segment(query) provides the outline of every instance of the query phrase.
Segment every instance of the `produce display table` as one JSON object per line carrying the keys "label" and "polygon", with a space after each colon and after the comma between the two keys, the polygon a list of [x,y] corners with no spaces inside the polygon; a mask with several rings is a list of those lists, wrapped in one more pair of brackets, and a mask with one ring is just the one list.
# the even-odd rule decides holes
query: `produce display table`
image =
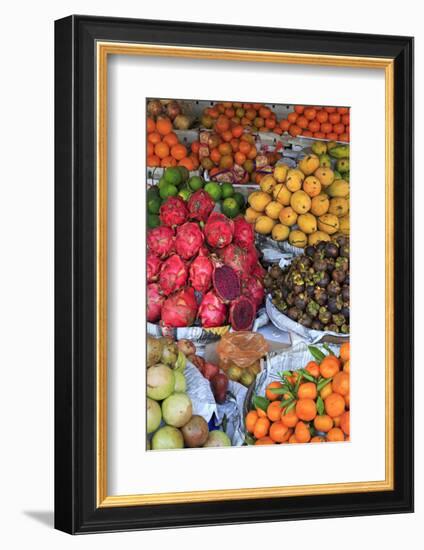
{"label": "produce display table", "polygon": [[295,105],[152,99],[148,102],[147,137],[147,329],[148,339],[147,404],[148,420],[147,447],[154,450],[187,447],[231,446],[336,441],[349,440],[349,325],[350,321],[349,222],[350,199],[349,148],[349,109],[342,107],[311,107]]}

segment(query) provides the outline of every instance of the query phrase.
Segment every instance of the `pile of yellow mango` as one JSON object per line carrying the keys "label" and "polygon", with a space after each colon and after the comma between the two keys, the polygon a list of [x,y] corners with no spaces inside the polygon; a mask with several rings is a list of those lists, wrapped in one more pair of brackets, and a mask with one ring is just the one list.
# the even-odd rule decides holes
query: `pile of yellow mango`
{"label": "pile of yellow mango", "polygon": [[250,194],[248,198],[249,206],[246,211],[245,218],[248,222],[254,224],[255,231],[262,235],[269,235],[276,241],[287,241],[293,246],[303,248],[308,244],[315,244],[320,241],[328,241],[339,234],[349,235],[349,195],[350,191],[349,176],[349,146],[320,142],[314,142],[312,152],[303,157],[293,169],[281,162],[275,166],[272,174],[265,174],[259,183],[261,189]]}

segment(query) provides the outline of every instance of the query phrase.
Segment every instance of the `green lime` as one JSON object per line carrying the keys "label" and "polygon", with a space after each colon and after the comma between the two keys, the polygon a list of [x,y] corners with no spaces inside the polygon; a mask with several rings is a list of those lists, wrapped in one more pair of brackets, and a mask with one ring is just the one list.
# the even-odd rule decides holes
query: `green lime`
{"label": "green lime", "polygon": [[179,196],[185,201],[187,201],[191,195],[191,190],[187,188],[184,188],[179,191],[178,196]]}
{"label": "green lime", "polygon": [[164,186],[168,184],[168,183],[164,176],[162,176],[159,180],[157,186],[159,190]]}
{"label": "green lime", "polygon": [[232,198],[236,201],[241,211],[245,206],[245,199],[242,193],[238,192],[235,192]]}
{"label": "green lime", "polygon": [[159,190],[158,186],[155,185],[150,187],[147,190],[147,198],[148,200],[154,198],[159,197]]}
{"label": "green lime", "polygon": [[148,212],[151,214],[158,214],[159,212],[162,201],[160,197],[159,196],[148,199],[147,204]]}
{"label": "green lime", "polygon": [[204,188],[206,192],[210,195],[215,202],[219,201],[221,198],[221,188],[219,184],[215,182],[208,182],[205,186]]}
{"label": "green lime", "polygon": [[177,186],[181,183],[182,179],[182,175],[180,171],[177,167],[170,167],[165,170],[164,177],[167,183]]}
{"label": "green lime", "polygon": [[160,219],[158,215],[149,213],[147,216],[147,226],[150,228],[154,228],[159,226],[160,224]]}
{"label": "green lime", "polygon": [[176,196],[178,193],[178,188],[174,185],[168,183],[161,186],[160,191],[160,198],[165,199],[171,196]]}
{"label": "green lime", "polygon": [[182,181],[185,182],[188,180],[189,176],[189,170],[184,166],[179,166],[175,168],[180,172]]}
{"label": "green lime", "polygon": [[230,218],[234,218],[240,213],[240,209],[239,204],[238,204],[236,199],[232,198],[227,198],[223,201],[222,206],[222,211],[226,216]]}
{"label": "green lime", "polygon": [[194,191],[196,191],[202,188],[203,188],[204,182],[203,178],[202,178],[199,176],[193,176],[189,179],[188,184],[188,186]]}
{"label": "green lime", "polygon": [[223,198],[224,199],[232,197],[234,194],[234,189],[232,184],[228,182],[224,182],[221,186],[222,199]]}

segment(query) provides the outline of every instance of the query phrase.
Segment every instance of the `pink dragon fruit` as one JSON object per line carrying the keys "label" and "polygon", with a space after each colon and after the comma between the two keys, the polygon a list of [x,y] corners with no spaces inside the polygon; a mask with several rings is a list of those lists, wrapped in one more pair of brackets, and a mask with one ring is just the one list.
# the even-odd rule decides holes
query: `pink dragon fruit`
{"label": "pink dragon fruit", "polygon": [[154,323],[159,321],[161,317],[161,312],[163,303],[165,298],[160,294],[159,289],[159,285],[156,283],[152,283],[147,286],[147,321]]}
{"label": "pink dragon fruit", "polygon": [[223,302],[229,302],[240,296],[240,279],[236,272],[230,267],[226,265],[216,265],[213,274],[213,283],[216,293]]}
{"label": "pink dragon fruit", "polygon": [[247,269],[248,273],[252,273],[251,272],[254,268],[258,260],[258,254],[256,248],[253,246],[251,246],[247,248],[242,247],[245,251],[246,252],[247,264]]}
{"label": "pink dragon fruit", "polygon": [[200,247],[198,255],[201,256],[205,256],[209,257],[210,256],[210,252],[206,245],[204,244]]}
{"label": "pink dragon fruit", "polygon": [[149,252],[157,256],[162,259],[166,258],[173,252],[174,244],[174,234],[173,230],[169,227],[160,226],[149,230],[147,234],[147,245]]}
{"label": "pink dragon fruit", "polygon": [[194,289],[189,287],[177,291],[166,299],[162,307],[162,325],[169,327],[187,327],[193,325],[197,314],[197,304]]}
{"label": "pink dragon fruit", "polygon": [[229,315],[230,324],[234,330],[239,331],[243,330],[247,331],[252,329],[256,313],[256,309],[254,304],[252,300],[245,296],[241,296],[231,303]]}
{"label": "pink dragon fruit", "polygon": [[163,225],[171,227],[181,225],[187,221],[188,217],[188,211],[186,205],[184,201],[181,197],[170,197],[160,206],[160,219]]}
{"label": "pink dragon fruit", "polygon": [[215,293],[214,291],[210,291],[205,294],[200,304],[198,313],[201,323],[204,328],[218,327],[223,325],[225,322],[227,314],[227,310],[226,306]]}
{"label": "pink dragon fruit", "polygon": [[158,276],[160,268],[162,263],[159,257],[153,254],[148,254],[146,263],[147,277],[147,282],[150,283],[157,281]]}
{"label": "pink dragon fruit", "polygon": [[186,284],[188,273],[187,267],[181,258],[177,255],[172,255],[162,263],[159,279],[159,285],[163,294],[168,295],[182,287]]}
{"label": "pink dragon fruit", "polygon": [[200,189],[191,195],[189,199],[187,204],[190,218],[199,221],[205,222],[216,205],[208,193],[202,189]]}
{"label": "pink dragon fruit", "polygon": [[233,240],[234,244],[246,249],[252,247],[254,244],[254,231],[253,226],[246,221],[243,216],[238,216],[233,220],[234,224],[234,236]]}
{"label": "pink dragon fruit", "polygon": [[223,248],[230,244],[232,241],[234,233],[234,222],[223,214],[214,211],[207,220],[204,230],[207,242],[213,248]]}
{"label": "pink dragon fruit", "polygon": [[260,281],[264,281],[263,280],[266,274],[266,271],[260,263],[259,260],[253,267],[253,269],[251,269],[251,275],[256,277],[259,278]]}
{"label": "pink dragon fruit", "polygon": [[251,276],[242,279],[242,293],[246,296],[252,299],[255,304],[256,308],[258,308],[262,305],[265,295],[264,288],[260,280],[257,277]]}
{"label": "pink dragon fruit", "polygon": [[250,268],[248,257],[246,251],[235,245],[231,243],[219,252],[220,257],[224,264],[232,268],[238,274],[241,276],[249,272]]}
{"label": "pink dragon fruit", "polygon": [[199,255],[198,257],[194,259],[190,266],[189,272],[190,282],[194,289],[202,293],[204,293],[208,291],[211,285],[213,268],[213,264],[208,257]]}
{"label": "pink dragon fruit", "polygon": [[176,251],[183,259],[188,260],[197,254],[204,241],[204,236],[197,223],[192,222],[188,222],[178,227],[175,240],[175,247]]}

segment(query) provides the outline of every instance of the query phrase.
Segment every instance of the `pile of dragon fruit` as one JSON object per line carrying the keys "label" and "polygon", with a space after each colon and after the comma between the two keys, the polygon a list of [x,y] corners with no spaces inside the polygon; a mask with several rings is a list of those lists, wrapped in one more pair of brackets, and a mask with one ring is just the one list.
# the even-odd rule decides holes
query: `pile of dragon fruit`
{"label": "pile of dragon fruit", "polygon": [[160,207],[160,219],[162,225],[148,231],[147,240],[147,320],[168,327],[187,327],[198,324],[205,328],[218,327],[230,324],[234,330],[251,330],[257,311],[264,299],[263,279],[265,272],[258,259],[257,251],[254,245],[254,228],[240,216],[233,220],[218,212],[213,212],[215,204],[207,192],[201,189],[191,195],[187,203],[181,197],[169,197]]}

